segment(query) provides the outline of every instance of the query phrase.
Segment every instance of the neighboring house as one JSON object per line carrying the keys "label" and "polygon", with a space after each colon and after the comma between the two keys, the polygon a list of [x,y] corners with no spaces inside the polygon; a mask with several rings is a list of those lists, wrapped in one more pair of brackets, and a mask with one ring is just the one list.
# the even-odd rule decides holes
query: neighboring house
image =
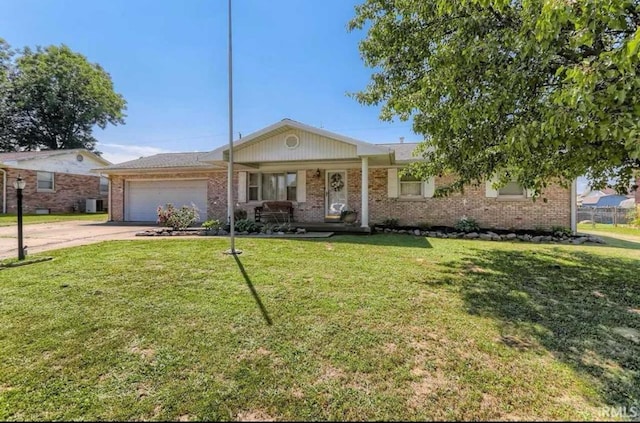
{"label": "neighboring house", "polygon": [[585,197],[582,202],[582,207],[620,207],[621,203],[629,198],[628,196],[617,194],[604,194],[606,195],[593,196]]}
{"label": "neighboring house", "polygon": [[110,165],[110,162],[85,149],[72,149],[68,150],[53,150],[12,152],[0,153],[0,188],[2,195],[0,199],[3,213],[17,213],[17,204],[14,183],[18,175],[28,183],[23,193],[23,209],[25,213],[53,213],[77,211],[84,211],[87,199],[96,199],[97,210],[102,205],[106,208],[108,193],[108,178],[94,173],[93,169]]}
{"label": "neighboring house", "polygon": [[[357,210],[361,226],[366,227],[390,218],[398,219],[401,225],[428,224],[432,226],[453,226],[462,216],[473,217],[482,227],[530,229],[555,226],[571,227],[575,223],[572,217],[576,191],[550,185],[544,193],[545,200],[534,201],[526,190],[514,182],[497,191],[489,183],[466,187],[464,193],[442,198],[433,198],[435,187],[453,181],[451,176],[438,177],[425,181],[400,176],[399,170],[416,159],[412,155],[417,143],[371,144],[286,119],[234,142],[234,157],[233,196],[236,208],[246,209],[250,218],[254,218],[254,208],[269,200],[289,200],[294,208],[294,220],[300,222],[331,222],[339,220],[341,210],[347,208]],[[227,181],[228,145],[207,153],[187,153],[161,154],[105,167],[101,171],[111,176],[109,218],[114,221],[156,221],[156,207],[169,203],[179,206],[193,203],[200,209],[202,221],[207,217],[227,221]]]}

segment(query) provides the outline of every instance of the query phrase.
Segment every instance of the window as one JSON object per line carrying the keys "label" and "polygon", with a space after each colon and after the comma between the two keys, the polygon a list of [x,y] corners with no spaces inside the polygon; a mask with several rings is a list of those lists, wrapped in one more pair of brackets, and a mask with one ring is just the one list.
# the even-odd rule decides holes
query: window
{"label": "window", "polygon": [[54,191],[54,174],[51,172],[45,172],[37,171],[37,191]]}
{"label": "window", "polygon": [[514,181],[510,181],[504,186],[498,189],[498,196],[515,197],[524,197],[526,194],[525,189],[518,183]]}
{"label": "window", "polygon": [[422,181],[415,177],[408,175],[400,177],[400,197],[415,197],[422,196]]}
{"label": "window", "polygon": [[99,191],[100,189],[100,194],[108,194],[109,185],[109,181],[108,178],[104,177],[100,177],[100,186]]}
{"label": "window", "polygon": [[247,180],[248,190],[248,201],[283,200],[296,201],[297,183],[297,172],[287,172],[285,173],[250,173]]}

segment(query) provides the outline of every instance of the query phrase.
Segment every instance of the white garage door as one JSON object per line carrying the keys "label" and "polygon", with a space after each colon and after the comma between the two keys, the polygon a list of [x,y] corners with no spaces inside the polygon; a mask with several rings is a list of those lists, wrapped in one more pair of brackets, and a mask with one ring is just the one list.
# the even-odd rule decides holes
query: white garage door
{"label": "white garage door", "polygon": [[159,180],[157,181],[132,181],[128,182],[128,188],[127,197],[125,200],[125,219],[128,221],[142,221],[149,222],[157,220],[157,209],[160,205],[164,206],[168,203],[173,204],[176,208],[185,205],[191,206],[192,202],[198,208],[201,222],[207,219],[207,180]]}

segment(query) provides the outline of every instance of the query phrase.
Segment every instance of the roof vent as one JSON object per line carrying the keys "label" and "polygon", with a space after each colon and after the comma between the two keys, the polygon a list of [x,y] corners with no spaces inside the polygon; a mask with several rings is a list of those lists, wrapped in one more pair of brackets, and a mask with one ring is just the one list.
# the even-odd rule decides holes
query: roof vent
{"label": "roof vent", "polygon": [[290,134],[285,137],[285,144],[287,148],[292,149],[296,148],[299,144],[299,139],[297,135],[293,134]]}

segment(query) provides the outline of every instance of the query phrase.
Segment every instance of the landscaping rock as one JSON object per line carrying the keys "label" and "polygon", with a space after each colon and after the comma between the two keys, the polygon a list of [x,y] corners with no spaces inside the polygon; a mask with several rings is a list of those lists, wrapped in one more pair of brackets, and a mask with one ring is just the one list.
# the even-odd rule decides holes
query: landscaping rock
{"label": "landscaping rock", "polygon": [[479,234],[475,232],[472,232],[465,235],[464,238],[469,239],[474,239],[479,237]]}
{"label": "landscaping rock", "polygon": [[513,239],[517,238],[517,235],[514,233],[510,233],[505,235],[505,239],[509,240],[513,240]]}
{"label": "landscaping rock", "polygon": [[487,233],[483,233],[479,235],[479,238],[483,240],[491,240],[492,238],[493,237],[489,234]]}
{"label": "landscaping rock", "polygon": [[414,230],[414,235],[419,236],[421,236],[421,231],[419,229],[415,229],[417,230]]}

